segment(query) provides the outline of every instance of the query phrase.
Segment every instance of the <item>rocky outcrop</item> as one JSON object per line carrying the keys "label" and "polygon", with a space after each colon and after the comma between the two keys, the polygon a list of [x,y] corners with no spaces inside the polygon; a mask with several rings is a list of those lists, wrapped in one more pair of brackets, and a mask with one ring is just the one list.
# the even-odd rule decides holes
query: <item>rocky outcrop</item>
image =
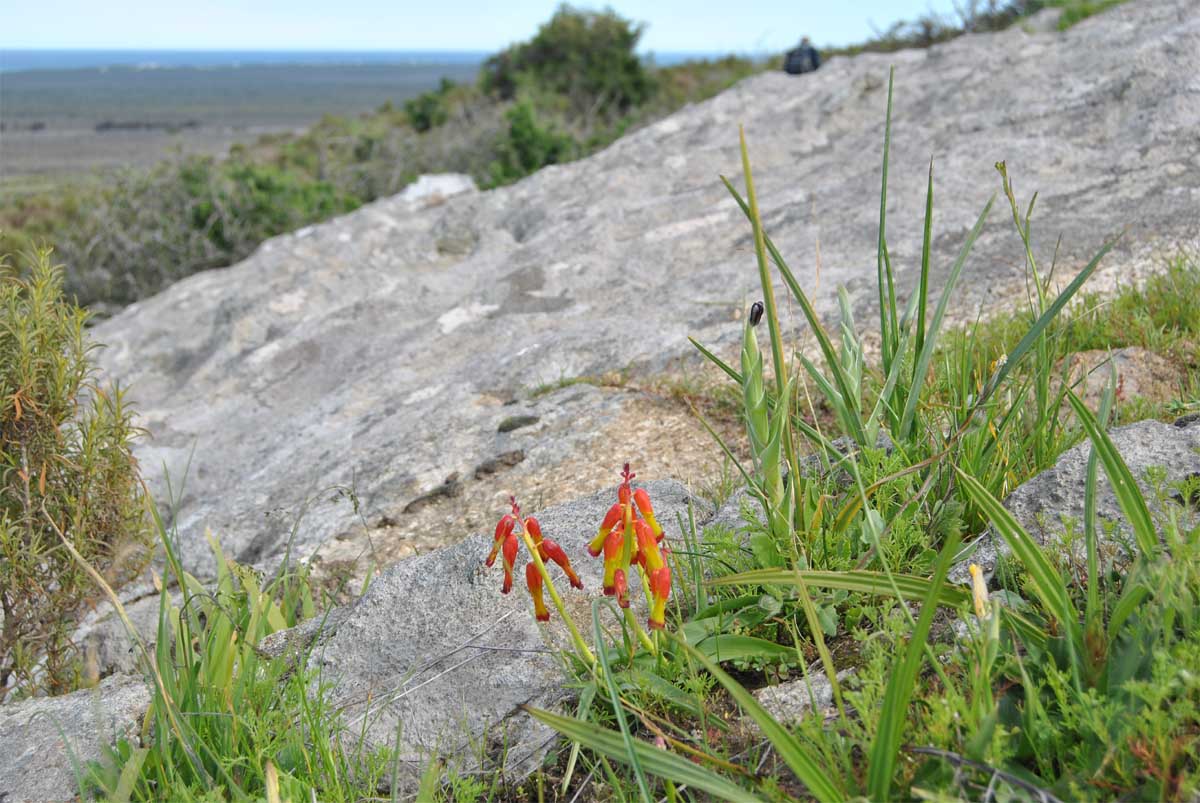
{"label": "rocky outcrop", "polygon": [[[536,625],[522,573],[528,558],[523,546],[517,560],[518,576],[510,595],[500,595],[502,572],[499,561],[490,571],[481,564],[492,544],[492,533],[484,532],[432,553],[400,562],[374,580],[365,595],[350,606],[263,641],[260,652],[305,661],[315,680],[328,688],[327,704],[341,713],[351,739],[363,738],[365,752],[384,747],[396,748],[402,785],[415,778],[434,755],[465,772],[498,772],[519,780],[539,764],[553,740],[553,732],[530,719],[519,706],[556,707],[570,696],[559,652],[573,648],[557,610],[547,626]],[[585,585],[584,591],[572,590],[565,581],[556,583],[569,614],[585,634],[591,630],[593,600],[602,599],[602,560],[587,557],[586,546],[616,498],[616,487],[536,514],[545,535],[560,542]],[[678,483],[663,481],[646,484],[670,544],[681,545],[677,516],[688,521],[689,505],[701,524],[712,512]],[[605,627],[615,624],[607,606],[600,608]]]}
{"label": "rocky outcrop", "polygon": [[43,803],[76,800],[81,788],[75,768],[101,758],[103,749],[118,738],[136,734],[142,717],[150,704],[150,692],[142,678],[128,675],[114,675],[101,682],[98,687],[54,698],[35,698],[0,706],[0,799],[5,803]]}
{"label": "rocky outcrop", "polygon": [[[834,314],[837,285],[844,285],[866,321],[874,300],[880,157],[889,65],[897,68],[887,237],[902,293],[916,280],[928,158],[937,160],[933,288],[938,286],[981,208],[999,186],[993,163],[1005,159],[1022,199],[1040,191],[1034,219],[1042,261],[1048,266],[1060,234],[1056,276],[1068,275],[1114,235],[1125,234],[1091,286],[1136,280],[1182,243],[1196,243],[1200,193],[1200,10],[1192,0],[1149,0],[1124,4],[1062,33],[1008,32],[967,36],[928,50],[838,58],[810,75],[764,74],[626,137],[592,158],[543,170],[512,187],[452,196],[430,207],[390,198],[325,224],[270,241],[240,265],[193,276],[96,327],[105,371],[126,386],[151,437],[137,453],[153,488],[165,503],[168,475],[179,498],[173,508],[186,563],[203,574],[210,561],[203,528],[212,527],[232,555],[244,561],[275,560],[289,548],[304,556],[349,538],[343,557],[397,546],[417,538],[444,544],[468,533],[509,490],[553,502],[599,487],[643,435],[652,454],[702,432],[693,427],[665,437],[632,411],[646,396],[606,385],[668,368],[690,351],[690,334],[734,358],[742,306],[758,294],[749,227],[716,176],[740,174],[736,127],[745,124],[766,226],[824,314]],[[951,317],[1024,303],[1023,254],[1006,208],[996,208],[968,262]],[[785,323],[799,327],[799,312],[784,304]],[[412,503],[444,488],[426,507]],[[673,470],[661,461],[646,477]]]}
{"label": "rocky outcrop", "polygon": [[[1150,419],[1110,430],[1109,437],[1129,468],[1153,515],[1160,519],[1174,515],[1187,529],[1200,521],[1200,498],[1185,498],[1179,486],[1200,478],[1200,413],[1183,417],[1171,425]],[[1062,454],[1055,465],[1022,484],[1005,499],[1003,504],[1028,533],[1040,543],[1071,557],[1075,566],[1084,566],[1086,548],[1082,538],[1087,465],[1092,446],[1087,440]],[[1125,555],[1123,544],[1130,542],[1133,536],[1101,465],[1098,471],[1096,502],[1097,527],[1102,560],[1120,562]],[[999,556],[1010,554],[1007,545],[990,528],[976,543],[968,562],[979,564],[989,578],[994,573]],[[952,570],[951,579],[967,583],[966,562]]]}

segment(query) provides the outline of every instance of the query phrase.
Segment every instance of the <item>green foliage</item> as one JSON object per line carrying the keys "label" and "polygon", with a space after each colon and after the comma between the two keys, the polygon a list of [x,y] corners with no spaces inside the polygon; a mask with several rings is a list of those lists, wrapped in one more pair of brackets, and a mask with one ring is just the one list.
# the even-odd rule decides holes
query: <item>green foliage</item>
{"label": "green foliage", "polygon": [[654,82],[635,51],[643,27],[622,18],[610,10],[600,12],[584,11],[563,4],[530,41],[515,45],[489,58],[482,67],[480,83],[482,89],[505,100],[514,99],[522,88],[546,92],[565,98],[574,114],[584,114],[598,105],[624,111],[643,103],[653,94]]}
{"label": "green foliage", "polygon": [[[266,580],[225,556],[214,538],[209,540],[218,566],[216,582],[206,587],[182,569],[172,547],[173,540],[155,511],[154,517],[172,583],[182,594],[182,604],[176,604],[168,587],[160,587],[159,623],[155,644],[136,643],[152,696],[141,741],[122,740],[100,760],[82,769],[81,788],[109,799],[147,801],[233,799],[357,801],[373,795],[393,767],[384,755],[362,751],[325,699],[325,686],[305,668],[306,653],[278,660],[258,654],[261,639],[314,616],[319,602],[308,569],[286,566]],[[136,633],[114,596],[113,600],[131,633]]]}
{"label": "green foliage", "polygon": [[412,128],[420,133],[445,124],[449,118],[449,113],[446,107],[447,96],[458,86],[452,81],[443,78],[437,90],[423,93],[405,102],[404,111]]}
{"label": "green foliage", "polygon": [[0,263],[0,612],[0,700],[11,693],[66,692],[78,685],[81,667],[71,636],[81,608],[94,589],[65,546],[69,544],[118,585],[136,573],[144,563],[149,532],[144,519],[140,478],[130,450],[135,433],[121,389],[102,387],[96,379],[85,328],[87,313],[62,298],[62,273],[50,264],[48,252],[32,255],[33,269],[27,280],[6,276]]}
{"label": "green foliage", "polygon": [[[30,240],[52,239],[57,257],[66,264],[65,291],[83,305],[126,305],[199,270],[226,265],[248,255],[264,239],[353,208],[360,202],[336,190],[331,184],[288,169],[249,161],[236,153],[222,163],[208,157],[191,156],[164,162],[149,172],[127,171],[113,176],[109,184],[83,193],[64,206],[61,218],[44,221]],[[27,259],[17,264],[25,272],[33,267]]]}
{"label": "green foliage", "polygon": [[533,109],[527,103],[520,103],[510,108],[505,116],[508,124],[508,130],[496,145],[497,157],[490,165],[491,185],[501,185],[511,183],[546,166],[569,160],[578,146],[570,135],[555,130],[553,126],[540,124]]}

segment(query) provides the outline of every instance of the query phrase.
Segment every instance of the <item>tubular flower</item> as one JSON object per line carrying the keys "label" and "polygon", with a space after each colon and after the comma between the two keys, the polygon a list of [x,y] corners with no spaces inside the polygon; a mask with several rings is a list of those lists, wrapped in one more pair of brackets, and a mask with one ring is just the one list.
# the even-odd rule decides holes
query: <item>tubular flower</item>
{"label": "tubular flower", "polygon": [[534,603],[535,617],[537,621],[545,622],[549,621],[550,616],[545,604],[543,594],[543,583],[541,575],[534,563],[530,561],[526,566],[525,574],[528,588]]}
{"label": "tubular flower", "polygon": [[548,560],[552,561],[560,567],[567,577],[572,587],[583,590],[583,583],[574,571],[564,550],[554,540],[543,538],[540,526],[535,518],[530,517],[525,520],[526,531],[531,535],[540,556],[544,562]]}
{"label": "tubular flower", "polygon": [[665,609],[671,587],[671,575],[669,566],[664,566],[650,575],[649,582],[652,598],[648,627],[652,629],[663,629],[665,625]]}
{"label": "tubular flower", "polygon": [[606,513],[595,538],[589,546],[589,553],[596,557],[603,551],[604,561],[604,594],[616,597],[621,608],[629,608],[628,580],[631,567],[637,567],[649,589],[650,627],[658,630],[665,626],[665,606],[670,593],[670,571],[666,564],[667,547],[663,542],[665,534],[655,518],[649,494],[645,489],[632,490],[631,481],[635,476],[626,462],[622,474],[623,483],[618,487],[618,502]]}
{"label": "tubular flower", "polygon": [[604,568],[603,591],[606,596],[616,596],[615,574],[620,564],[620,558],[623,547],[623,540],[620,528],[614,528],[609,534],[604,543]]}
{"label": "tubular flower", "polygon": [[499,522],[495,530],[494,542],[485,564],[488,568],[493,565],[499,551],[506,538],[512,535],[516,520],[515,516],[511,514],[506,514]]}
{"label": "tubular flower", "polygon": [[648,492],[644,489],[639,489],[633,493],[633,498],[643,518],[652,530],[655,537],[656,541],[661,541],[663,537],[663,531],[660,525],[656,521]]}
{"label": "tubular flower", "polygon": [[971,563],[968,569],[972,582],[973,601],[976,614],[978,618],[983,619],[987,617],[990,612],[989,597],[986,584],[980,566]]}
{"label": "tubular flower", "polygon": [[504,579],[501,590],[502,595],[511,592],[513,577],[513,571],[519,546],[519,539],[515,533],[510,533],[506,538],[503,545],[503,557]]}
{"label": "tubular flower", "polygon": [[615,526],[623,522],[623,507],[619,501],[611,507],[602,522],[597,535],[588,546],[588,552],[593,557],[598,557],[601,553],[606,539]]}
{"label": "tubular flower", "polygon": [[[573,587],[583,589],[582,582],[573,569],[563,549],[554,541],[543,537],[540,526],[535,518],[522,516],[515,498],[510,498],[512,511],[502,517],[496,527],[493,545],[485,563],[488,567],[492,566],[498,554],[502,555],[504,576],[501,593],[506,594],[511,591],[514,569],[522,537],[526,535],[544,565],[551,560],[560,567]],[[535,617],[539,621],[548,621],[550,616],[543,597],[543,577],[535,562],[531,561],[524,567],[527,587],[534,604]]]}

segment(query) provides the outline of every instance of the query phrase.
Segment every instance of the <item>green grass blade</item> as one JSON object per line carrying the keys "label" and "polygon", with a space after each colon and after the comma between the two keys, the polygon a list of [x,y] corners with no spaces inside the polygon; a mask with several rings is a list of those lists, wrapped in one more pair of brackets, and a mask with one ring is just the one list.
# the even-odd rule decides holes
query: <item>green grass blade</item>
{"label": "green grass blade", "polygon": [[887,575],[881,572],[865,571],[840,571],[773,569],[759,569],[708,580],[708,586],[759,585],[797,586],[797,573],[806,585],[817,588],[857,592],[892,597],[899,593],[903,599],[920,600],[927,598],[931,591],[936,591],[936,601],[941,605],[958,608],[968,605],[971,599],[970,594],[965,588],[949,585],[937,588],[926,578],[900,574]]}
{"label": "green grass blade", "polygon": [[1092,259],[1061,292],[1054,301],[1039,317],[996,371],[988,385],[988,393],[998,388],[1008,374],[1038,340],[1049,325],[1058,315],[1083,284],[1094,272],[1100,261],[1114,246],[1115,242],[1111,241],[1103,246]]}
{"label": "green grass blade", "polygon": [[889,70],[889,77],[881,175],[881,184],[877,255],[877,286],[879,297],[880,325],[882,361],[884,373],[889,373],[894,355],[893,342],[895,323],[895,305],[890,263],[886,258],[886,207],[893,97],[894,67]]}
{"label": "green grass blade", "polygon": [[923,385],[935,350],[938,334],[954,288],[960,276],[963,265],[981,231],[995,200],[994,194],[984,207],[957,256],[946,280],[933,316],[929,323],[927,335],[914,367],[913,383],[906,401],[900,425],[900,440],[906,440],[910,432]]}
{"label": "green grass blade", "polygon": [[[918,292],[917,312],[918,316],[916,331],[915,349],[919,354],[922,350],[924,343],[926,329],[925,320],[928,292],[928,281],[932,235],[933,203],[933,189],[934,163],[932,157],[929,166],[927,192],[924,223],[922,251]],[[914,372],[912,384],[914,388],[918,385],[918,375]]]}
{"label": "green grass blade", "polygon": [[1056,619],[1071,636],[1071,644],[1078,644],[1078,616],[1070,599],[1065,582],[1043,553],[1040,547],[1015,519],[1009,511],[977,480],[956,467],[960,482],[970,498],[977,505],[1025,568],[1034,592],[1050,614]]}
{"label": "green grass blade", "polygon": [[620,695],[608,659],[608,651],[604,632],[600,624],[599,609],[605,598],[593,599],[592,612],[593,636],[596,654],[600,661],[603,681],[613,707],[613,712],[620,729],[620,735],[625,746],[625,755],[620,758],[628,763],[634,772],[643,803],[653,803],[648,784],[639,759],[636,743],[631,734],[620,699]]}
{"label": "green grass blade", "polygon": [[[851,398],[850,384],[841,365],[838,355],[808,296],[803,290],[780,253],[768,236],[764,232],[763,241],[767,250],[800,307],[819,346],[830,371],[833,375],[835,385],[844,398]],[[749,206],[730,182],[722,175],[721,180],[748,218],[751,213]],[[866,443],[866,437],[860,421],[854,421],[854,431],[848,433],[860,445],[875,445]]]}
{"label": "green grass blade", "polygon": [[[1095,446],[1090,449],[1085,481],[1084,529],[1087,563],[1087,592],[1084,618],[1086,634],[1098,632],[1101,626],[1099,538],[1096,523],[1096,490],[1098,478],[1098,456]],[[1114,400],[1117,372],[1109,354],[1110,376],[1102,394],[1099,421],[1108,422]],[[1092,653],[1092,647],[1089,643],[1089,657]]]}
{"label": "green grass blade", "polygon": [[737,384],[742,385],[742,377],[740,373],[718,357],[717,355],[707,348],[694,338],[689,336],[689,340],[695,348],[701,352],[701,354],[732,378]]}
{"label": "green grass blade", "polygon": [[1108,477],[1119,505],[1131,526],[1140,551],[1144,557],[1150,558],[1157,552],[1159,545],[1158,536],[1145,500],[1126,463],[1092,413],[1073,392],[1068,391],[1067,398],[1092,442],[1093,446]]}
{"label": "green grass blade", "polygon": [[671,640],[697,661],[720,682],[746,714],[751,717],[779,755],[818,801],[835,801],[844,799],[842,792],[834,785],[825,769],[821,767],[784,727],[740,684],[700,651],[672,633]]}
{"label": "green grass blade", "polygon": [[421,776],[417,793],[417,800],[427,800],[432,801],[437,799],[442,773],[442,766],[436,755],[431,755]]}
{"label": "green grass blade", "polygon": [[696,644],[697,649],[709,657],[717,661],[744,660],[758,658],[770,660],[796,658],[796,648],[781,645],[774,642],[755,637],[726,633],[709,636]]}
{"label": "green grass blade", "polygon": [[744,129],[739,127],[740,150],[748,203],[748,214],[752,227],[756,257],[771,342],[777,393],[782,393],[787,373],[773,287],[765,251],[763,230],[757,200]]}
{"label": "green grass blade", "polygon": [[926,641],[937,607],[938,593],[944,583],[957,550],[959,537],[956,533],[947,539],[940,552],[933,580],[901,662],[889,678],[875,741],[872,747],[868,772],[868,797],[874,801],[886,801],[890,795],[892,778],[907,716],[910,701],[927,645]]}
{"label": "green grass blade", "polygon": [[[633,741],[632,748],[640,764],[653,775],[709,793],[718,799],[739,803],[758,803],[759,798],[734,783],[686,758],[640,741]],[[588,749],[604,756],[628,763],[630,755],[628,746],[621,734],[593,723],[585,723],[573,718],[526,706],[525,711],[535,719]]]}

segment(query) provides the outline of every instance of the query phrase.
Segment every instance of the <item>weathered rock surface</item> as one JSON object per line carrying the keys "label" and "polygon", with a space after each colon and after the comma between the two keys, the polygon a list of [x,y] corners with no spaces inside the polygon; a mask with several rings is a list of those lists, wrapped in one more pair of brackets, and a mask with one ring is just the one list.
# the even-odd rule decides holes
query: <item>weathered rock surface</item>
{"label": "weathered rock surface", "polygon": [[399,194],[400,199],[411,204],[430,206],[437,205],[458,194],[477,192],[477,188],[473,179],[466,174],[434,174],[432,175],[422,175]]}
{"label": "weathered rock surface", "polygon": [[[811,670],[808,679],[800,678],[755,690],[754,695],[760,704],[778,721],[789,724],[802,720],[813,710],[826,711],[834,707],[833,687],[821,669],[818,667]],[[852,670],[843,670],[836,674],[840,685],[853,674]]]}
{"label": "weathered rock surface", "polygon": [[150,702],[150,693],[142,678],[126,675],[114,675],[101,682],[97,688],[53,698],[36,698],[0,706],[0,798],[3,803],[47,803],[76,800],[79,788],[71,757],[81,764],[101,758],[103,747],[123,736],[135,733]]}
{"label": "weathered rock surface", "polygon": [[[402,198],[383,200],[348,216],[267,243],[242,264],[192,277],[95,328],[107,373],[128,386],[152,438],[138,454],[159,498],[191,468],[176,516],[188,565],[202,572],[209,561],[202,529],[211,527],[241,560],[276,559],[288,546],[296,513],[313,497],[292,544],[300,555],[366,525],[397,521],[394,539],[420,535],[424,527],[405,527],[405,508],[452,477],[505,491],[534,477],[571,478],[600,464],[620,465],[627,442],[615,425],[638,394],[610,392],[567,400],[570,390],[531,398],[528,389],[567,378],[660,371],[690,352],[689,334],[734,356],[740,309],[757,294],[749,228],[716,175],[738,176],[737,125],[746,125],[766,227],[827,316],[836,310],[836,287],[844,284],[867,322],[873,300],[881,143],[889,65],[897,72],[889,194],[889,244],[902,292],[916,280],[928,159],[935,156],[937,176],[933,283],[937,288],[984,202],[1000,186],[992,163],[1005,159],[1023,199],[1040,190],[1034,224],[1044,265],[1062,235],[1056,276],[1078,268],[1112,235],[1125,234],[1091,287],[1132,280],[1157,266],[1160,255],[1197,240],[1200,184],[1200,7],[1191,0],[1147,0],[1123,5],[1060,34],[1021,31],[968,36],[929,50],[835,59],[810,76],[762,75],[631,135],[587,160],[549,168],[511,187],[450,197],[439,205],[418,209]],[[1023,256],[1006,208],[996,208],[968,262],[952,318],[1024,302]],[[476,481],[478,467],[517,449],[524,461]],[[501,423],[517,415],[535,416],[539,425],[500,433]],[[360,506],[334,500],[331,486],[354,486]],[[437,533],[444,544],[469,531],[450,526]],[[799,326],[799,313],[784,303],[787,323]]]}
{"label": "weathered rock surface", "polygon": [[[1148,420],[1110,430],[1109,436],[1128,466],[1154,515],[1160,517],[1170,513],[1178,516],[1185,526],[1192,526],[1200,517],[1200,507],[1195,499],[1187,500],[1171,486],[1200,476],[1200,415],[1190,415],[1170,424]],[[1086,553],[1082,538],[1086,473],[1091,444],[1085,442],[1063,453],[1054,466],[1022,484],[1004,500],[1004,505],[1027,532],[1042,544],[1061,545],[1081,565]],[[1102,558],[1120,558],[1123,553],[1122,541],[1131,541],[1132,535],[1101,465],[1098,474],[1096,500],[1097,528],[1101,538]],[[989,529],[979,540],[969,562],[977,563],[989,578],[995,570],[998,557],[1009,553],[1006,543]],[[967,583],[967,561],[952,570],[951,579]],[[1069,531],[1063,521],[1069,522],[1075,539],[1064,545],[1064,534]],[[1162,470],[1157,482],[1150,470]]]}
{"label": "weathered rock surface", "polygon": [[[493,539],[487,531],[437,551],[400,562],[373,581],[366,594],[350,606],[334,611],[320,631],[312,624],[273,635],[259,649],[270,655],[307,655],[309,668],[330,686],[328,704],[340,710],[355,740],[363,732],[367,749],[397,745],[400,764],[415,779],[431,754],[459,764],[460,771],[498,771],[522,777],[543,758],[553,734],[518,709],[523,704],[552,709],[570,694],[556,650],[570,649],[570,638],[554,608],[549,626],[536,625],[522,575],[528,556],[522,546],[513,592],[501,596],[502,569],[499,562],[489,570],[482,565]],[[567,609],[583,633],[591,632],[591,601],[601,597],[602,560],[587,557],[586,545],[616,497],[615,485],[597,494],[536,513],[545,535],[561,543],[585,585],[584,591],[572,590],[565,581],[557,584]],[[712,512],[676,481],[646,483],[670,543],[680,544],[676,514],[687,520],[689,502],[702,524]],[[602,607],[603,623],[612,624],[611,614]]]}

